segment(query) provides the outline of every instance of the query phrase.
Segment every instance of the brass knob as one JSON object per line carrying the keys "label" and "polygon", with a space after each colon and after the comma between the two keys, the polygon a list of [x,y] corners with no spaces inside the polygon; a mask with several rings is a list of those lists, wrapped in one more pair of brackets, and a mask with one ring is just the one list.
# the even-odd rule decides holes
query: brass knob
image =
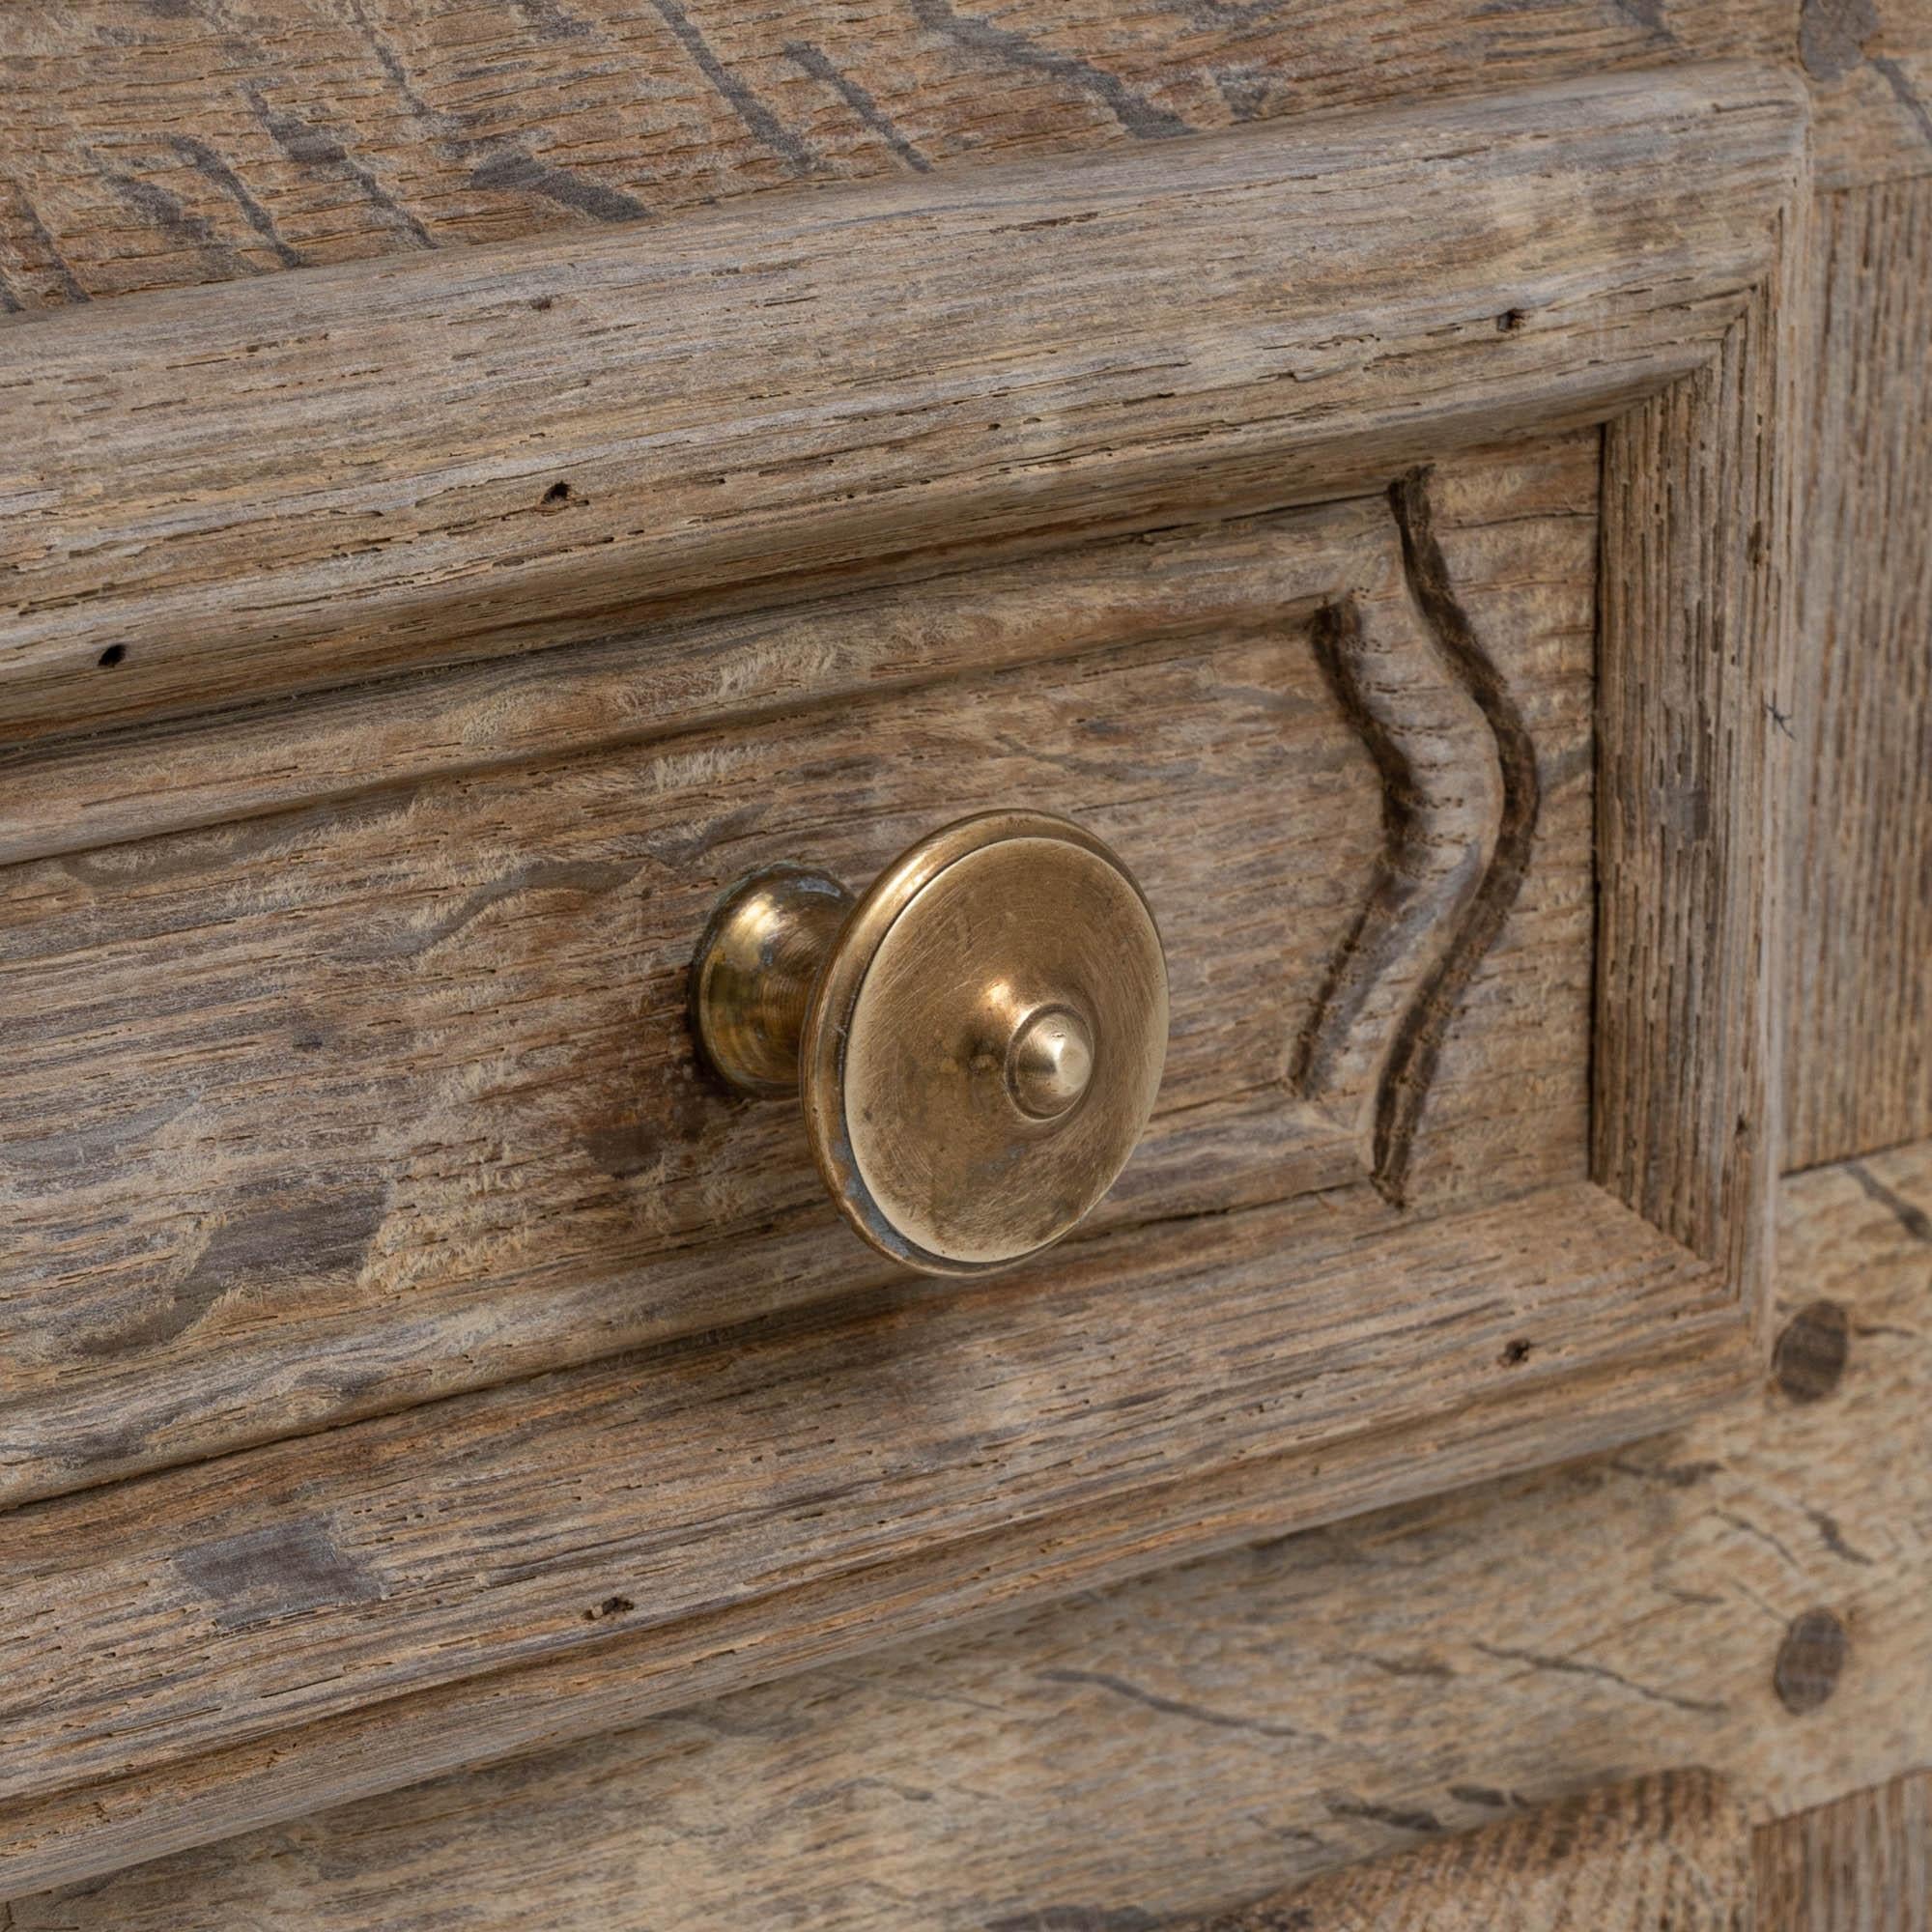
{"label": "brass knob", "polygon": [[802,866],[774,866],[742,882],[719,903],[693,962],[694,1024],[705,1055],[727,1083],[754,1095],[799,1091],[812,1150],[828,1188],[854,1229],[882,1252],[925,1272],[963,1276],[1009,1266],[1061,1238],[1105,1195],[1138,1142],[1160,1086],[1168,1026],[1166,969],[1156,924],[1132,876],[1101,840],[1055,815],[1012,810],[969,817],[922,839],[891,865],[857,902],[835,877]]}

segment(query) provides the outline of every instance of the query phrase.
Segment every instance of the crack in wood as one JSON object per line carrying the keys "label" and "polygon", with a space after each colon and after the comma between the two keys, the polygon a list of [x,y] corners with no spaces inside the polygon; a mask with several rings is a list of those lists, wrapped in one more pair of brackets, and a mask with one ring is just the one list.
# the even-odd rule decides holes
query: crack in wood
{"label": "crack in wood", "polygon": [[963,50],[984,56],[1009,69],[1028,70],[1054,77],[1105,105],[1125,131],[1139,138],[1166,138],[1189,132],[1188,124],[1179,115],[1151,101],[1110,71],[1082,57],[1043,47],[1033,38],[980,16],[961,14],[946,0],[910,0],[912,12],[923,27],[945,36]]}

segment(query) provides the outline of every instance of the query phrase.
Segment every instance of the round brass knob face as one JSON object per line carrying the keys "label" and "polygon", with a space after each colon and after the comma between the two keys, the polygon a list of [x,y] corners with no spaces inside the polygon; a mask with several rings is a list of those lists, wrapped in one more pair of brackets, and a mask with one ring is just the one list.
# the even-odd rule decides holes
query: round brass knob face
{"label": "round brass knob face", "polygon": [[881,1251],[928,1273],[972,1274],[1009,1265],[1061,1238],[1103,1197],[1137,1144],[1158,1091],[1168,1031],[1166,973],[1157,928],[1133,878],[1099,839],[1050,814],[1010,810],[965,819],[917,843],[853,906],[826,874],[781,867],[744,882],[718,909],[693,970],[697,1032],[715,1066],[744,1091],[770,1093],[787,1054],[794,1053],[808,1132],[827,1186],[853,1226]]}

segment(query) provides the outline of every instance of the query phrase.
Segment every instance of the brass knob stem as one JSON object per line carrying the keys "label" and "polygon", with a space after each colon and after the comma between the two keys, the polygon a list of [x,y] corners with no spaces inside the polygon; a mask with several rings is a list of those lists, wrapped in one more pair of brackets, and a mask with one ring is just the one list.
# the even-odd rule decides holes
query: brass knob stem
{"label": "brass knob stem", "polygon": [[914,844],[857,900],[827,872],[792,864],[767,868],[735,886],[715,910],[692,965],[694,1029],[710,1063],[737,1090],[761,1096],[798,1090],[819,1172],[849,1223],[880,1250],[927,1272],[967,1275],[1009,1265],[1060,1238],[1102,1198],[1136,1145],[1157,1093],[1167,1034],[1166,974],[1156,926],[1130,874],[1102,843],[1065,819],[1015,810],[966,819]]}
{"label": "brass knob stem", "polygon": [[746,878],[720,902],[701,941],[692,978],[694,1015],[705,1052],[719,1073],[738,1090],[762,1096],[798,1091],[800,1043],[810,1000],[834,943],[856,900],[835,877],[802,867],[781,864]]}

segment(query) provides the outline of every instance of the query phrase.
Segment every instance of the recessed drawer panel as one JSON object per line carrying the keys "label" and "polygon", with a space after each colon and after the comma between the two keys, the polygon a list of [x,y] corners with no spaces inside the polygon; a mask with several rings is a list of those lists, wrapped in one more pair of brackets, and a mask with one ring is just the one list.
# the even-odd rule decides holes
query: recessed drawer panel
{"label": "recessed drawer panel", "polygon": [[[1015,801],[1074,815],[1127,858],[1162,927],[1172,985],[1167,1065],[1151,1132],[1088,1233],[1360,1185],[1413,1212],[1584,1177],[1591,941],[1590,713],[1597,437],[1462,464],[1422,490],[1481,661],[1458,664],[1404,571],[1400,508],[1386,497],[1093,550],[738,627],[733,654],[862,652],[890,686],[621,745],[43,861],[9,875],[11,1036],[0,1167],[10,1229],[8,1477],[17,1496],[285,1433],[292,1416],[327,1422],[891,1278],[830,1216],[794,1108],[735,1097],[698,1064],[688,1030],[686,966],[718,895],[751,868],[805,856],[858,885],[930,824]],[[611,656],[612,705],[642,691],[656,651],[718,649],[705,632]],[[1480,675],[1501,695],[1492,720],[1470,688]]]}

